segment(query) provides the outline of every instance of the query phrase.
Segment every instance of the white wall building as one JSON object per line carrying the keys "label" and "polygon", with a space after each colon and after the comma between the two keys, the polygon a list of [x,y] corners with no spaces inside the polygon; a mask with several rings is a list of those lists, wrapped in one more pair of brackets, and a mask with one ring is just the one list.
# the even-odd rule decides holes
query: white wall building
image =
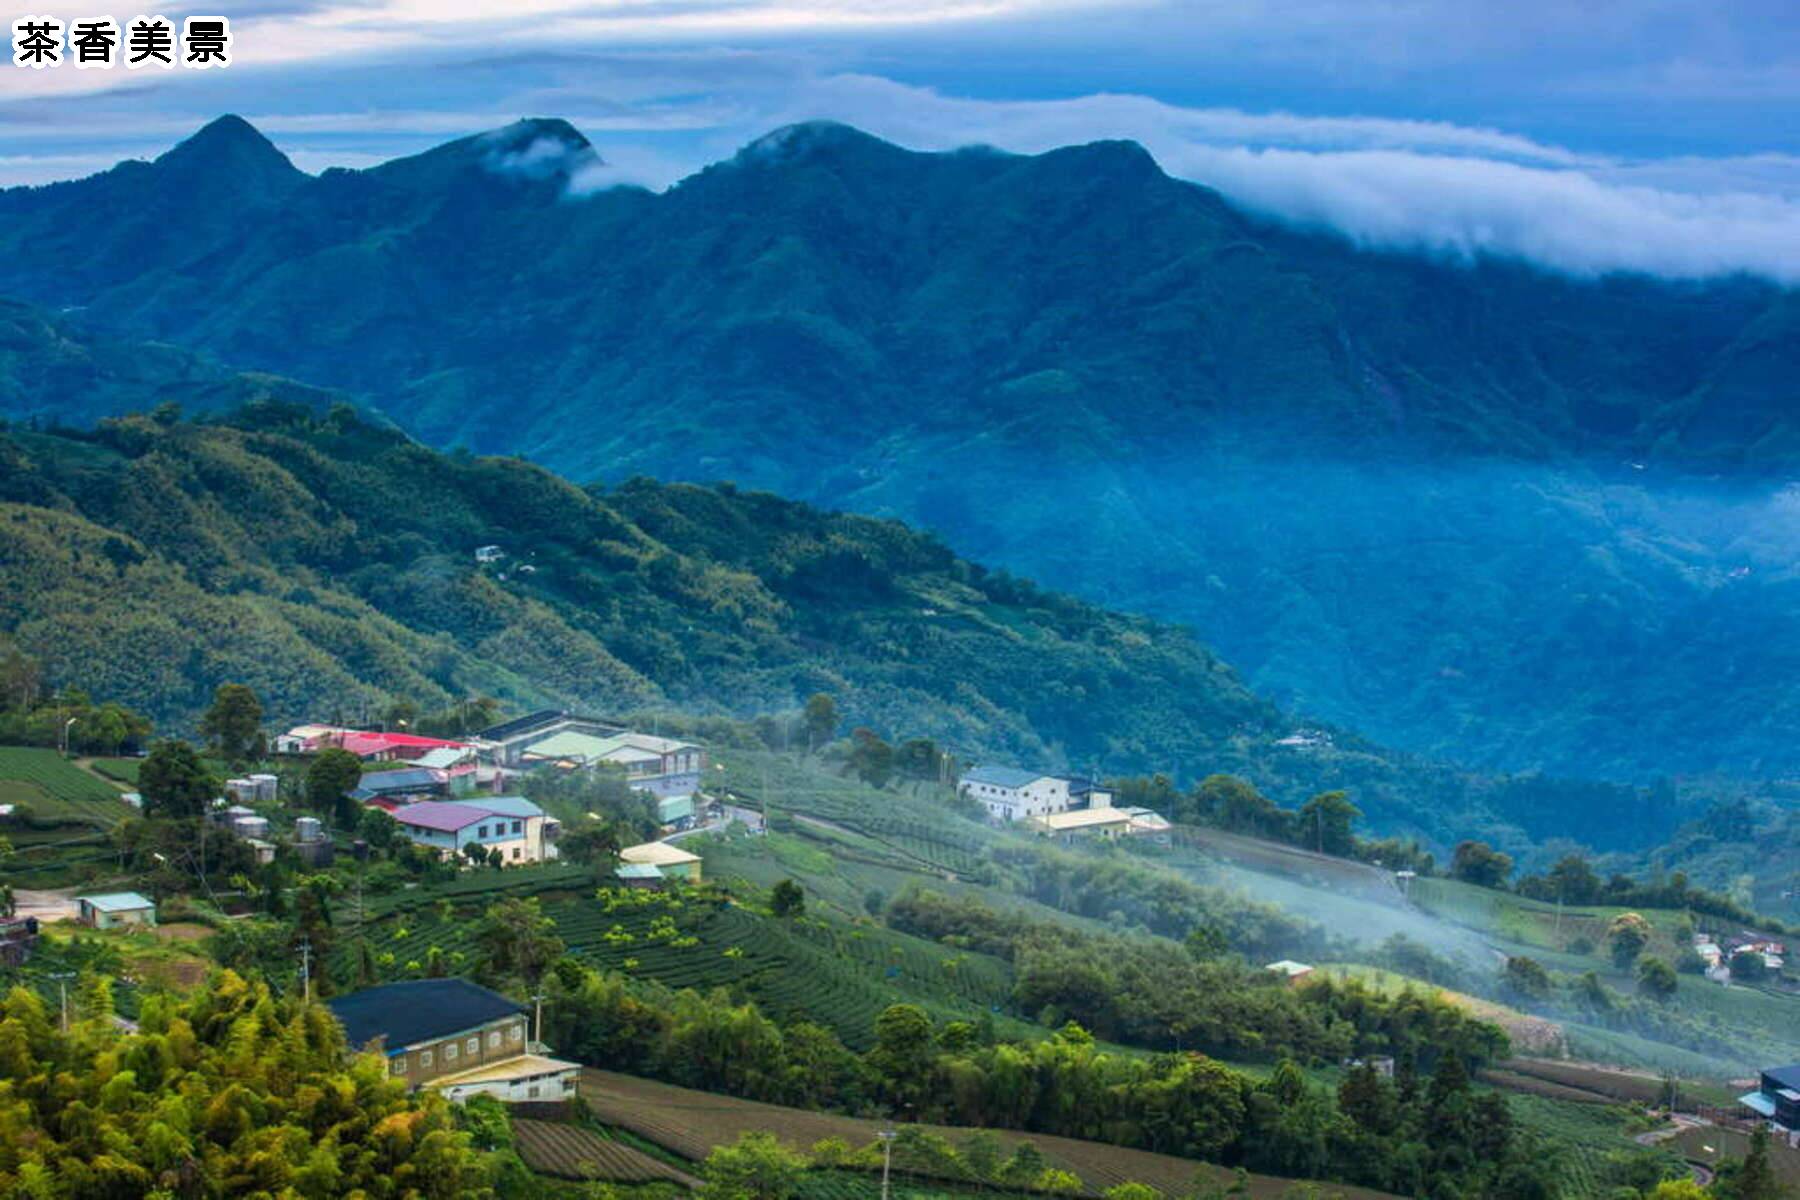
{"label": "white wall building", "polygon": [[959,780],[959,790],[982,805],[990,819],[1005,822],[1024,820],[1069,811],[1072,803],[1068,780],[1059,777],[1008,767],[977,766],[968,770]]}

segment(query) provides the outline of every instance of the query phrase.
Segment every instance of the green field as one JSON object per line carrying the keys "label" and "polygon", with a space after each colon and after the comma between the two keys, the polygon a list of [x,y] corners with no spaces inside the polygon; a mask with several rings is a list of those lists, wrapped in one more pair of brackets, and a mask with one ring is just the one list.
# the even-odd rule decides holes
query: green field
{"label": "green field", "polygon": [[110,826],[125,818],[132,811],[120,798],[120,792],[104,780],[63,758],[56,750],[37,747],[0,747],[0,803],[27,805],[35,822]]}

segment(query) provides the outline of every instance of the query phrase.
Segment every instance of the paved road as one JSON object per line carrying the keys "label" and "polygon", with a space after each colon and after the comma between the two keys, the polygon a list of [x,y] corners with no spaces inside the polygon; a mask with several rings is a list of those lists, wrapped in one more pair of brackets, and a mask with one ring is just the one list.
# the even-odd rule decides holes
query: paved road
{"label": "paved road", "polygon": [[[1672,1115],[1669,1124],[1660,1128],[1636,1135],[1633,1140],[1643,1146],[1655,1146],[1674,1137],[1687,1130],[1710,1126],[1711,1122],[1698,1117],[1678,1113]],[[1689,1157],[1686,1162],[1695,1182],[1702,1187],[1710,1186],[1715,1181],[1715,1172],[1709,1164]]]}

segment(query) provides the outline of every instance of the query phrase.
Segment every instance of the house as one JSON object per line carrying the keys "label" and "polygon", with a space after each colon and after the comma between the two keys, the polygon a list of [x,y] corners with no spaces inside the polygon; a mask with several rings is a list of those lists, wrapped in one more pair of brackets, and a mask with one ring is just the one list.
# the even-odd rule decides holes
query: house
{"label": "house", "polygon": [[626,862],[616,867],[614,874],[621,887],[637,890],[661,890],[665,882],[665,878],[660,868],[649,863],[638,863]]}
{"label": "house", "polygon": [[522,747],[521,758],[524,762],[566,762],[579,767],[612,766],[624,769],[629,784],[663,799],[691,795],[699,789],[705,764],[705,752],[694,744],[647,734],[623,731],[604,736],[574,729],[564,729]]}
{"label": "house", "polygon": [[577,1094],[579,1065],[545,1056],[528,1039],[526,1007],[496,992],[457,977],[402,982],[363,989],[328,1001],[328,1006],[344,1028],[349,1045],[384,1055],[390,1076],[404,1080],[413,1089],[430,1088],[455,1101],[485,1093],[506,1102],[563,1100]]}
{"label": "house", "polygon": [[982,806],[991,820],[1009,822],[1069,811],[1071,804],[1067,779],[1010,767],[977,766],[969,769],[959,779],[959,791]]}
{"label": "house", "polygon": [[303,724],[292,728],[274,739],[274,747],[277,754],[291,755],[312,754],[323,748],[325,741],[329,736],[343,731],[333,726],[314,724]]}
{"label": "house", "polygon": [[397,799],[439,797],[448,795],[449,776],[446,772],[429,767],[417,765],[364,773],[355,789],[350,792],[350,798],[365,805],[377,799]]}
{"label": "house", "polygon": [[1765,1069],[1760,1074],[1758,1089],[1738,1097],[1740,1105],[1790,1131],[1800,1131],[1800,1063],[1792,1065]]}
{"label": "house", "polygon": [[469,846],[480,846],[485,854],[497,849],[506,863],[535,863],[554,856],[554,849],[547,844],[546,825],[554,825],[537,805],[521,797],[485,797],[479,800],[429,800],[399,807],[391,814],[412,842],[435,849],[444,857],[466,855]]}
{"label": "house", "polygon": [[1107,807],[1051,813],[1029,819],[1029,825],[1043,833],[1067,841],[1080,837],[1097,837],[1109,840],[1120,838],[1129,833],[1133,818],[1123,810]]}
{"label": "house", "polygon": [[505,550],[497,544],[488,544],[476,548],[474,552],[474,559],[479,564],[492,564],[503,560],[506,556]]}
{"label": "house", "polygon": [[623,849],[620,853],[622,863],[657,866],[665,879],[674,879],[694,884],[702,883],[702,858],[665,842],[651,842]]}
{"label": "house", "polygon": [[153,901],[135,892],[118,892],[77,897],[78,918],[81,922],[97,929],[156,925],[156,908]]}
{"label": "house", "polygon": [[1314,972],[1314,966],[1291,960],[1279,960],[1266,965],[1265,970],[1282,977],[1290,984],[1295,984],[1304,980]]}

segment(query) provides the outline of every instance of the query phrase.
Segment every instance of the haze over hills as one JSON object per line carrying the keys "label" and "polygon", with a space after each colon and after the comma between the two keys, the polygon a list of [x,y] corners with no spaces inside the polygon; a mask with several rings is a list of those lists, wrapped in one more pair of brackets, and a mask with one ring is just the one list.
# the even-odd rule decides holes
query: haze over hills
{"label": "haze over hills", "polygon": [[782,129],[664,193],[606,188],[595,150],[565,122],[529,121],[366,171],[303,176],[246,123],[226,117],[160,159],[69,184],[0,192],[0,292],[63,308],[92,329],[193,347],[237,368],[276,371],[353,393],[429,443],[525,454],[573,478],[725,479],[924,525],[964,553],[1091,599],[1189,622],[1265,696],[1388,743],[1480,766],[1631,778],[1697,770],[1768,776],[1800,768],[1793,740],[1797,532],[1784,482],[1800,455],[1793,415],[1800,318],[1794,295],[1750,279],[1674,285],[1636,277],[1577,281],[1506,263],[1447,264],[1378,253],[1252,221],[1209,190],[1169,178],[1135,145],[1103,142],[1026,158],[985,151],[915,154],[835,124]]}
{"label": "haze over hills", "polygon": [[[95,433],[0,433],[0,628],[54,679],[153,713],[166,729],[191,728],[221,680],[245,681],[263,698],[273,722],[355,718],[402,697],[431,708],[483,693],[519,708],[553,704],[616,713],[674,708],[742,715],[788,711],[813,690],[833,693],[849,716],[894,738],[927,735],[959,753],[1101,771],[1241,772],[1289,804],[1332,786],[1350,789],[1376,829],[1415,831],[1446,842],[1476,831],[1510,844],[1562,834],[1646,847],[1681,816],[1673,797],[1612,788],[1458,775],[1340,734],[1329,744],[1298,749],[1281,743],[1293,724],[1182,629],[1109,612],[959,559],[935,540],[890,521],[828,513],[767,494],[640,481],[587,491],[524,461],[440,454],[350,413],[267,400],[201,424],[146,414],[109,422]],[[474,562],[473,547],[501,543],[508,557],[495,567]],[[1628,836],[1615,829],[1623,812],[1639,817]]]}

